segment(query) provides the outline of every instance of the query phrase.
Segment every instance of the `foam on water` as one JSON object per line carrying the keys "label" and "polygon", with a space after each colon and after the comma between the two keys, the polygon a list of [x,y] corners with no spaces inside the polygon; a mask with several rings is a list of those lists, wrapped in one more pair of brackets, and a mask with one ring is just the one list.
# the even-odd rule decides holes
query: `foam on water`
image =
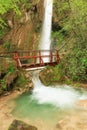
{"label": "foam on water", "polygon": [[51,86],[49,87],[45,86],[40,82],[39,78],[34,78],[33,82],[34,84],[34,89],[31,97],[33,101],[34,100],[37,100],[38,104],[49,104],[54,105],[54,106],[63,108],[64,107],[72,107],[75,103],[76,101],[80,100],[87,99],[87,98],[86,94],[82,94],[71,87],[67,86],[68,85],[61,86],[57,85],[56,87]]}

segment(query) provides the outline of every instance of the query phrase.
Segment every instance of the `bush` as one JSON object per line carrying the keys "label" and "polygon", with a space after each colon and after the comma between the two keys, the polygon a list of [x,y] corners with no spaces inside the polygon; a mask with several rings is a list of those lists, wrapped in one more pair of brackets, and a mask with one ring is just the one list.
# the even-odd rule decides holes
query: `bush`
{"label": "bush", "polygon": [[4,49],[7,51],[9,51],[10,47],[10,42],[8,41],[7,40],[4,44]]}
{"label": "bush", "polygon": [[0,84],[3,91],[6,91],[7,89],[7,87],[5,81],[0,79]]}
{"label": "bush", "polygon": [[77,49],[73,51],[73,53],[66,55],[63,60],[63,66],[65,67],[63,67],[65,75],[66,75],[74,81],[87,81],[87,50],[85,49],[83,49],[83,52],[81,49]]}

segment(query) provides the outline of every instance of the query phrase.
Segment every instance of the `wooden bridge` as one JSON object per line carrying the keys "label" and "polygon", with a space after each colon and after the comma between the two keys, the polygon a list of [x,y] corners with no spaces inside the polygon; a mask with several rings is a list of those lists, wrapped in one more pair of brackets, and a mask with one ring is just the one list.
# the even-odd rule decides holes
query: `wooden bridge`
{"label": "wooden bridge", "polygon": [[0,57],[7,57],[12,58],[16,61],[17,65],[17,67],[21,67],[27,69],[25,68],[33,69],[43,67],[48,65],[53,66],[54,66],[59,63],[60,59],[58,52],[58,50],[30,50],[26,51],[21,51],[7,52],[0,52]]}

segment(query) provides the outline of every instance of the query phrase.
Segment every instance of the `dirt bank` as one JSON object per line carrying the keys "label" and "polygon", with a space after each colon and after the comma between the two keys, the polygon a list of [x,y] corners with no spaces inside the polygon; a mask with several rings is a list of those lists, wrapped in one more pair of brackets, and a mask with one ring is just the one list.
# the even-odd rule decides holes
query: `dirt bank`
{"label": "dirt bank", "polygon": [[0,130],[7,130],[9,126],[13,120],[14,118],[10,113],[14,105],[15,104],[9,104],[9,102],[10,100],[15,98],[16,97],[22,93],[16,92],[12,92],[14,93],[10,93],[8,96],[4,96],[0,98]]}

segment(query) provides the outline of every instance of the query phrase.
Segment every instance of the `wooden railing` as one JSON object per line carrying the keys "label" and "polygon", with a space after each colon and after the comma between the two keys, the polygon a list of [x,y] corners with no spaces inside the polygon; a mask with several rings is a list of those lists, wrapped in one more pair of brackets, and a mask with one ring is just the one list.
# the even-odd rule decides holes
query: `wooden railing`
{"label": "wooden railing", "polygon": [[58,63],[59,63],[60,59],[59,55],[58,50],[30,50],[26,51],[21,51],[7,52],[0,52],[0,57],[8,57],[13,58],[16,62],[18,67],[25,67],[23,68],[30,67],[38,67],[48,65],[54,65]]}

